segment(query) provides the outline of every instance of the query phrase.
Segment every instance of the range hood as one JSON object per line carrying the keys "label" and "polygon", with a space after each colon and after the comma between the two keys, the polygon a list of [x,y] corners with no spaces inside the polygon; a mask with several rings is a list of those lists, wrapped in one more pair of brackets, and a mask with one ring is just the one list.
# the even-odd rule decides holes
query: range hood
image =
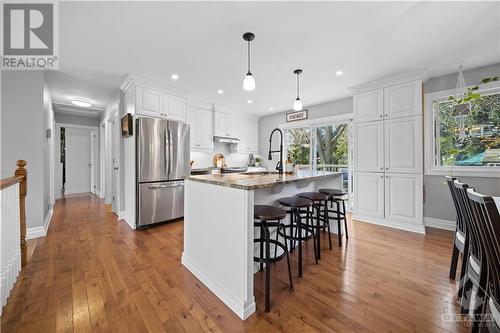
{"label": "range hood", "polygon": [[240,142],[240,139],[232,137],[214,136],[213,139],[215,143],[223,143],[236,144]]}

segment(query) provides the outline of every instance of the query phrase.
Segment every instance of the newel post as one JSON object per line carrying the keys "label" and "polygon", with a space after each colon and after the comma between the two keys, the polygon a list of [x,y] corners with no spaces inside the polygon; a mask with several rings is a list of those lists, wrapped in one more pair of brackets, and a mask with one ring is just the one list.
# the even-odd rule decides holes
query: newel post
{"label": "newel post", "polygon": [[21,258],[21,263],[24,267],[27,263],[27,258],[26,235],[26,217],[25,200],[27,192],[27,172],[25,168],[27,162],[23,160],[19,160],[16,162],[17,168],[15,172],[15,176],[19,176],[23,177],[19,184],[20,214],[20,236]]}

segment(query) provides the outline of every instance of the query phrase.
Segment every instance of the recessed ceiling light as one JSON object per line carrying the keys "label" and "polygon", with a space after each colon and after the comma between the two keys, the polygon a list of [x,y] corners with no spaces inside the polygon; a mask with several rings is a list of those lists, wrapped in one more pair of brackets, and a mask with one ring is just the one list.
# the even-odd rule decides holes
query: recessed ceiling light
{"label": "recessed ceiling light", "polygon": [[344,74],[345,73],[341,70],[338,70],[336,73],[337,76],[340,76]]}
{"label": "recessed ceiling light", "polygon": [[248,100],[247,102],[248,104],[252,104],[253,101],[252,100]]}
{"label": "recessed ceiling light", "polygon": [[220,89],[218,89],[217,92],[219,94],[223,94],[224,92],[224,90]]}
{"label": "recessed ceiling light", "polygon": [[72,100],[71,103],[79,107],[88,108],[92,106],[92,104],[86,101],[82,100]]}
{"label": "recessed ceiling light", "polygon": [[272,107],[269,108],[270,111],[274,111],[274,108]]}
{"label": "recessed ceiling light", "polygon": [[174,74],[171,75],[171,79],[174,81],[177,81],[179,79],[179,75],[174,73]]}

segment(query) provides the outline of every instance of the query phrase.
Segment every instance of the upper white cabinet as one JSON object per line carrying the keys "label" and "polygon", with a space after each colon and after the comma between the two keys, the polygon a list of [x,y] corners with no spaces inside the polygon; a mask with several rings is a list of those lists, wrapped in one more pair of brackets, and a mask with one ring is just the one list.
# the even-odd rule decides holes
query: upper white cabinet
{"label": "upper white cabinet", "polygon": [[180,97],[164,94],[163,95],[164,116],[169,119],[183,121],[186,119],[185,112],[186,105],[185,103],[185,99]]}
{"label": "upper white cabinet", "polygon": [[385,173],[385,218],[395,222],[417,224],[422,224],[423,196],[423,184],[422,175],[414,174],[407,174]]}
{"label": "upper white cabinet", "polygon": [[136,107],[135,114],[155,117],[159,117],[179,121],[186,121],[185,110],[185,100],[184,98],[167,94],[158,90],[138,86],[136,89]]}
{"label": "upper white cabinet", "polygon": [[214,135],[224,137],[239,138],[239,118],[235,116],[226,113],[218,112],[214,112]]}
{"label": "upper white cabinet", "polygon": [[354,170],[361,171],[382,172],[384,169],[384,125],[383,121],[376,121],[374,122],[365,122],[354,125]]}
{"label": "upper white cabinet", "polygon": [[213,150],[213,112],[209,110],[204,109],[193,106],[188,106],[186,112],[186,117],[187,121],[190,125],[190,130],[191,148],[194,150]]}
{"label": "upper white cabinet", "polygon": [[163,115],[163,97],[161,92],[151,89],[140,87],[136,87],[136,113],[149,116],[157,117]]}
{"label": "upper white cabinet", "polygon": [[384,88],[384,116],[388,118],[403,117],[405,116],[422,115],[422,86],[421,81],[413,81],[406,83],[400,84]]}
{"label": "upper white cabinet", "polygon": [[390,172],[417,173],[421,173],[423,169],[422,134],[422,120],[421,116],[413,116],[411,117],[405,117],[386,120],[384,123],[385,131],[385,171]]}
{"label": "upper white cabinet", "polygon": [[383,99],[384,93],[383,89],[378,89],[372,91],[358,94],[353,97],[354,119],[357,122],[371,121],[383,119],[384,109]]}
{"label": "upper white cabinet", "polygon": [[258,122],[254,120],[239,118],[239,136],[240,142],[236,146],[236,151],[241,152],[255,153],[258,152]]}
{"label": "upper white cabinet", "polygon": [[384,175],[380,173],[364,172],[356,172],[354,175],[354,209],[357,214],[379,218],[384,218]]}

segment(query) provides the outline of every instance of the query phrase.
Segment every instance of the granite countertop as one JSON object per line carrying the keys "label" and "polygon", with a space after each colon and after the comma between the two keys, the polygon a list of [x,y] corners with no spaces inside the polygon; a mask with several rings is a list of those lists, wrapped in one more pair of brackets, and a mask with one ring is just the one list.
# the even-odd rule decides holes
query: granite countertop
{"label": "granite countertop", "polygon": [[188,180],[235,188],[247,190],[251,190],[267,188],[291,183],[301,181],[311,180],[336,176],[341,174],[341,172],[313,171],[305,170],[301,170],[292,174],[284,174],[280,175],[274,172],[268,173],[256,173],[252,174],[242,173],[225,174],[195,175],[185,178]]}

